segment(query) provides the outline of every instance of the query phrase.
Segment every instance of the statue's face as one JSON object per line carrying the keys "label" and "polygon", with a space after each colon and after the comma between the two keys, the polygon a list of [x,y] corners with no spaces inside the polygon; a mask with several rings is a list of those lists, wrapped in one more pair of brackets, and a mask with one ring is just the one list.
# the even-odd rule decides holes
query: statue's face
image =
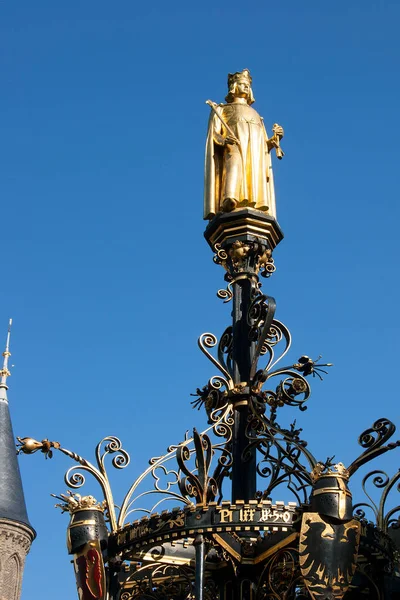
{"label": "statue's face", "polygon": [[247,98],[249,95],[250,91],[250,87],[248,83],[244,81],[241,81],[237,83],[236,90],[236,94],[238,97]]}

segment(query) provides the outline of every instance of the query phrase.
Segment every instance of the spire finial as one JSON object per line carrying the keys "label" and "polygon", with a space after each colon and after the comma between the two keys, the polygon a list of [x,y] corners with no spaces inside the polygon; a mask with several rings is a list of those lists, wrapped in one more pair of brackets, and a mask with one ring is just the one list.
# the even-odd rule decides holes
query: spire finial
{"label": "spire finial", "polygon": [[8,360],[11,355],[10,350],[9,352],[10,340],[11,329],[12,323],[12,319],[9,319],[9,323],[5,349],[3,353],[4,360],[3,361],[3,366],[0,370],[0,387],[7,389],[7,379],[11,374],[8,368]]}

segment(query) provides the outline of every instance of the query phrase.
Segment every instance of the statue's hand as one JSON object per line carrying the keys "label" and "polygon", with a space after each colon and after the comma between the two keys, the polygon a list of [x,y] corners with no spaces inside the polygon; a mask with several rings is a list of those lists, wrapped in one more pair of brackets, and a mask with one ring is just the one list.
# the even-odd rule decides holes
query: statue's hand
{"label": "statue's hand", "polygon": [[239,145],[239,141],[237,138],[227,135],[224,140],[225,145]]}
{"label": "statue's hand", "polygon": [[276,137],[280,140],[284,135],[284,131],[283,127],[275,123],[272,128],[275,138]]}

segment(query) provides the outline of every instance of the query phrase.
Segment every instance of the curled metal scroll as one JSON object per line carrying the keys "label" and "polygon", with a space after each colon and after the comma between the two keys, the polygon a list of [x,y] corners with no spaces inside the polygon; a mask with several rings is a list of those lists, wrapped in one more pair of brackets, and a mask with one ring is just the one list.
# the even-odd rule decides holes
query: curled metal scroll
{"label": "curled metal scroll", "polygon": [[219,289],[217,292],[217,297],[223,300],[224,303],[227,303],[231,301],[233,297],[232,286],[232,282],[229,282],[226,288],[227,289]]}
{"label": "curled metal scroll", "polygon": [[253,323],[251,331],[253,331],[257,340],[257,345],[255,350],[250,372],[250,380],[253,380],[255,373],[256,373],[258,361],[261,354],[265,354],[265,344],[270,332],[276,308],[276,302],[274,298],[266,296],[262,294],[257,294],[249,307],[248,316],[248,321],[250,325]]}
{"label": "curled metal scroll", "polygon": [[218,341],[215,335],[211,333],[203,333],[198,340],[198,345],[201,350],[214,365],[220,370],[224,377],[219,379],[219,381],[223,382],[227,389],[233,389],[234,386],[232,378],[227,368],[220,363],[208,350],[208,349],[216,346]]}
{"label": "curled metal scroll", "polygon": [[381,418],[374,422],[372,426],[363,432],[359,437],[359,445],[366,450],[349,466],[348,470],[351,476],[363,465],[388,451],[400,446],[400,440],[386,444],[390,438],[394,435],[396,428],[394,424],[387,418]]}
{"label": "curled metal scroll", "polygon": [[100,485],[106,502],[106,513],[110,523],[110,527],[113,532],[117,529],[117,521],[114,501],[108,476],[105,465],[105,460],[106,456],[115,454],[112,461],[112,465],[118,469],[124,468],[129,464],[130,460],[129,454],[123,449],[121,441],[116,436],[107,436],[97,444],[95,452],[97,467],[86,459],[76,453],[62,447],[59,442],[51,442],[46,439],[39,442],[31,438],[18,438],[20,446],[18,451],[27,454],[31,454],[40,450],[48,457],[52,457],[52,449],[58,450],[79,464],[71,467],[65,474],[64,479],[67,486],[77,490],[85,484],[85,476],[82,471],[90,473]]}
{"label": "curled metal scroll", "polygon": [[[359,518],[364,519],[367,517],[366,510],[370,510],[374,517],[375,525],[387,533],[390,526],[397,523],[400,516],[400,506],[398,505],[389,509],[387,506],[389,495],[392,491],[400,492],[400,469],[390,478],[386,472],[380,470],[373,470],[363,477],[362,484],[362,489],[369,502],[362,502],[355,504],[353,510],[355,515]],[[373,490],[382,490],[380,497],[379,502],[375,502]],[[370,491],[367,487],[371,485],[373,486]],[[396,519],[394,515],[398,515]]]}
{"label": "curled metal scroll", "polygon": [[[259,387],[264,384],[267,379],[275,374],[279,373],[271,371],[276,364],[281,361],[288,352],[291,345],[291,335],[289,330],[284,324],[277,320],[273,320],[263,342],[261,353],[263,355],[267,355],[267,363],[263,370],[259,371],[254,376],[254,384]],[[279,355],[275,359],[275,347],[282,341],[285,343]],[[285,367],[284,369],[291,368],[289,367]]]}

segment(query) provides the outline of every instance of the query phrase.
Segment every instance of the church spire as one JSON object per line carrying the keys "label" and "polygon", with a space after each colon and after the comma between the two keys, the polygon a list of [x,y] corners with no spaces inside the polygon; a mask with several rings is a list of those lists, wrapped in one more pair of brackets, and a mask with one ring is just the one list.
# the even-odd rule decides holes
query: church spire
{"label": "church spire", "polygon": [[10,319],[6,341],[6,345],[5,349],[3,353],[3,366],[0,372],[0,401],[4,401],[7,402],[7,394],[6,392],[8,388],[7,383],[7,379],[11,374],[8,368],[8,361],[11,354],[9,349],[10,345],[10,337],[11,333],[12,319]]}
{"label": "church spire", "polygon": [[2,567],[0,571],[0,598],[7,600],[18,600],[20,596],[24,563],[26,555],[35,536],[35,532],[29,522],[25,502],[20,472],[16,453],[15,442],[9,410],[7,395],[7,379],[10,375],[8,364],[10,353],[10,337],[12,320],[10,318],[3,359],[3,365],[0,371],[0,563]]}

